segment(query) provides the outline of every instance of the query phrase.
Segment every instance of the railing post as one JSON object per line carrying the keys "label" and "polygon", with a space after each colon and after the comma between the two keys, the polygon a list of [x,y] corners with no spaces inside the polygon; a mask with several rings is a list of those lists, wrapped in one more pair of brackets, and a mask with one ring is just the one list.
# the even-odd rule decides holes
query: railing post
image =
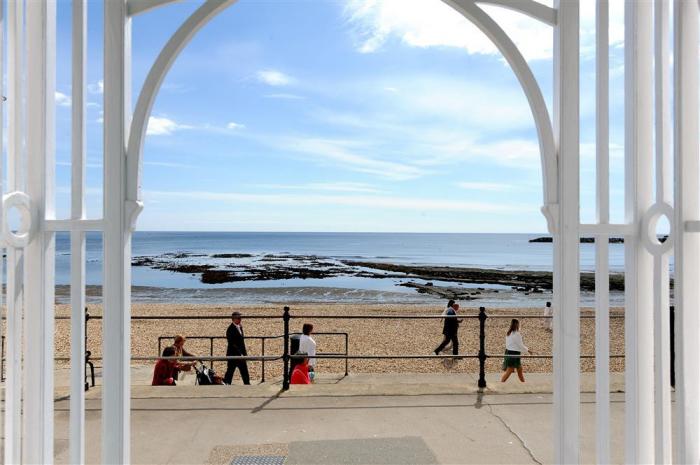
{"label": "railing post", "polygon": [[[214,348],[213,345],[214,337],[210,337],[210,356],[213,357],[213,352]],[[210,368],[213,372],[214,369],[213,366],[214,362],[213,360],[210,360]]]}
{"label": "railing post", "polygon": [[0,361],[1,366],[0,367],[0,381],[4,382],[5,380],[5,336],[2,336],[2,340],[1,341],[2,347],[1,351],[2,353]]}
{"label": "railing post", "polygon": [[486,312],[484,307],[480,307],[479,312],[479,355],[478,353],[479,361],[479,373],[478,388],[482,389],[487,387],[485,376],[486,348],[485,347],[485,325],[487,318]]}
{"label": "railing post", "polygon": [[345,357],[346,355],[345,362],[345,376],[348,376],[349,372],[348,367],[348,357],[347,359],[349,348],[349,340],[348,342],[349,337],[347,333],[345,333]]}
{"label": "railing post", "polygon": [[671,386],[675,388],[675,306],[670,306],[670,380]]}
{"label": "railing post", "polygon": [[[88,349],[88,323],[90,319],[90,315],[88,311],[88,307],[85,307],[85,329],[84,333],[85,337],[85,362],[86,368],[90,363],[90,359],[91,353]],[[86,369],[85,374],[85,380],[84,384],[85,388],[85,392],[89,390],[90,384],[88,381],[88,374]],[[92,379],[92,384],[94,387],[94,376]]]}
{"label": "railing post", "polygon": [[262,361],[262,366],[261,371],[262,369],[261,383],[265,383],[265,358],[264,360],[265,354],[265,343],[266,339],[262,337],[261,342],[261,354],[263,358]]}
{"label": "railing post", "polygon": [[290,320],[289,307],[285,305],[283,314],[284,332],[283,364],[283,390],[289,390],[290,381],[289,366],[290,362],[289,349],[290,336],[289,331],[289,322]]}

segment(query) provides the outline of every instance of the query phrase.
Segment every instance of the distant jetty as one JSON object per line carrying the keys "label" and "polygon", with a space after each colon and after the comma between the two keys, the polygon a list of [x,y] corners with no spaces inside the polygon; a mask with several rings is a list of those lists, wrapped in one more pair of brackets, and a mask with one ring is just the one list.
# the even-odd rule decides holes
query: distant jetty
{"label": "distant jetty", "polygon": [[[554,238],[547,236],[543,237],[540,237],[528,240],[531,243],[552,243]],[[591,237],[580,237],[580,243],[594,243],[596,238]],[[618,237],[610,237],[608,240],[609,243],[624,243],[624,238]],[[665,241],[666,237],[660,238],[661,242]]]}

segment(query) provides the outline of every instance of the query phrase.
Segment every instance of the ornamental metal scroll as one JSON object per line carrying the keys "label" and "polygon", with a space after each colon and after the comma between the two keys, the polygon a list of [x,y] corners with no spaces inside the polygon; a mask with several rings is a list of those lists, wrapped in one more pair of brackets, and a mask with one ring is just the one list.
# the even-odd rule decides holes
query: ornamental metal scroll
{"label": "ornamental metal scroll", "polygon": [[[17,249],[26,247],[30,241],[36,228],[36,216],[32,210],[32,203],[30,197],[24,192],[15,191],[2,196],[2,224],[1,233],[3,242],[8,246]],[[16,210],[20,216],[20,224],[18,229],[13,231],[9,223],[9,211]]]}

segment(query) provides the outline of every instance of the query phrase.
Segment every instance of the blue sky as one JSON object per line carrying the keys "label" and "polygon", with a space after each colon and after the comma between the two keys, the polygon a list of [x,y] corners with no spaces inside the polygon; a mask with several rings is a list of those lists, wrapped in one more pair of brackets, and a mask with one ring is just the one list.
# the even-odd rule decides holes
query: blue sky
{"label": "blue sky", "polygon": [[[544,232],[547,226],[539,211],[542,201],[542,181],[536,132],[527,102],[513,73],[487,39],[457,13],[437,0],[396,1],[239,1],[202,29],[173,65],[155,104],[145,146],[143,196],[146,206],[137,226],[141,230],[501,232]],[[89,2],[88,216],[101,216],[102,11],[99,2]],[[70,175],[70,4],[59,2],[57,105],[58,217],[68,216]],[[594,221],[594,96],[593,11],[582,11],[582,220]],[[133,101],[164,41],[201,2],[182,2],[141,15],[133,21]],[[513,37],[532,67],[551,108],[552,80],[551,29],[501,8],[485,8]],[[622,221],[622,29],[620,12],[613,8],[613,30],[611,34],[611,76],[613,220]]]}

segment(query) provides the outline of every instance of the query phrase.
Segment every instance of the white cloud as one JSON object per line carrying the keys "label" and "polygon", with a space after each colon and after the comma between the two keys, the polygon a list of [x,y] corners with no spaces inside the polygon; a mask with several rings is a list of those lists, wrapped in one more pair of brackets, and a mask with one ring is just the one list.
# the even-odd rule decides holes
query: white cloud
{"label": "white cloud", "polygon": [[88,91],[92,94],[103,94],[104,92],[104,80],[100,80],[96,82],[88,85]]}
{"label": "white cloud", "polygon": [[372,149],[357,141],[334,139],[310,138],[289,138],[283,141],[280,148],[294,151],[324,162],[343,166],[351,170],[370,174],[392,180],[407,180],[419,177],[428,172],[423,168],[414,166],[407,163],[402,163],[374,158],[366,153],[372,153]]}
{"label": "white cloud", "polygon": [[55,101],[56,105],[66,107],[70,107],[71,105],[71,97],[58,91],[55,91]]}
{"label": "white cloud", "polygon": [[240,129],[244,129],[245,127],[245,125],[239,123],[233,122],[229,122],[226,126],[227,129],[235,130]]}
{"label": "white cloud", "polygon": [[500,192],[505,191],[513,189],[514,186],[510,184],[497,183],[487,182],[460,182],[456,185],[462,189],[469,190],[479,191]]}
{"label": "white cloud", "polygon": [[295,80],[281,71],[270,69],[258,71],[256,75],[259,81],[268,85],[277,87],[278,86],[286,86],[290,84]]}
{"label": "white cloud", "polygon": [[179,124],[169,118],[152,116],[149,119],[147,130],[147,135],[170,135],[179,130],[192,128],[191,126]]}
{"label": "white cloud", "polygon": [[333,183],[311,183],[294,185],[288,184],[258,184],[254,187],[269,189],[282,190],[304,190],[319,191],[342,192],[375,193],[380,193],[382,191],[366,183],[352,182],[337,182]]}
{"label": "white cloud", "polygon": [[193,168],[193,165],[186,164],[173,162],[151,161],[144,161],[144,165],[160,167],[171,168]]}
{"label": "white cloud", "polygon": [[297,100],[301,100],[306,98],[304,97],[299,95],[287,93],[275,93],[273,94],[267,94],[263,97],[267,98],[276,99]]}
{"label": "white cloud", "polygon": [[[479,29],[453,8],[439,0],[352,0],[346,7],[345,11],[358,43],[358,50],[363,53],[377,52],[389,39],[395,38],[410,46],[423,48],[437,46],[462,48],[470,54],[493,55],[499,53],[495,45]],[[552,28],[528,17],[502,8],[484,8],[513,39],[527,60],[551,58],[552,54]]]}
{"label": "white cloud", "polygon": [[190,191],[143,191],[147,202],[155,200],[174,200],[178,199],[242,203],[251,203],[277,206],[281,205],[294,206],[325,205],[341,207],[359,207],[369,209],[417,210],[467,212],[521,212],[523,207],[519,205],[509,205],[483,202],[462,201],[443,199],[430,199],[422,197],[400,197],[377,195],[335,195],[321,194],[317,195],[301,194],[254,194],[227,192]]}
{"label": "white cloud", "polygon": [[[376,52],[390,40],[394,38],[409,46],[426,48],[434,46],[460,48],[470,54],[491,55],[500,54],[494,44],[474,25],[460,13],[440,0],[351,0],[344,10],[357,41],[358,50],[363,53]],[[527,60],[551,59],[553,51],[553,31],[551,27],[517,12],[492,5],[479,5],[511,38]],[[584,56],[592,56],[595,48],[595,1],[581,2],[581,49]],[[624,37],[624,0],[610,2],[610,22],[609,43],[614,46],[621,44]],[[548,6],[552,6],[552,1],[541,1]]]}

